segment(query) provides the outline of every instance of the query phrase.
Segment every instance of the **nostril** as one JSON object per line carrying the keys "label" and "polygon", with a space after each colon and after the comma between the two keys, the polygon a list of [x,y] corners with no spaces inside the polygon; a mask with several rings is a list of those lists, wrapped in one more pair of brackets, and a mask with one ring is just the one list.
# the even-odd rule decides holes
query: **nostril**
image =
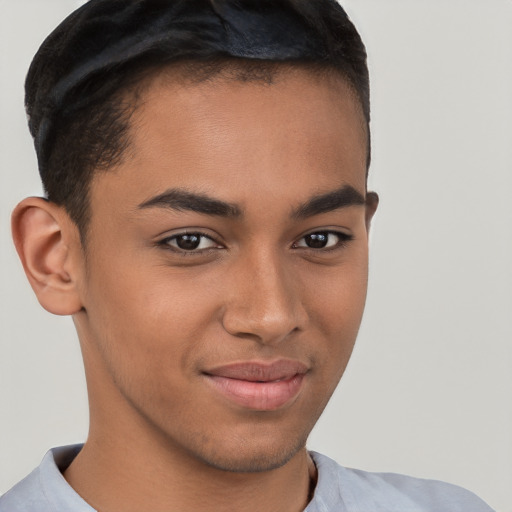
{"label": "nostril", "polygon": [[239,308],[231,308],[225,312],[222,322],[225,330],[234,336],[246,338],[253,338],[259,342],[267,344],[278,343],[293,334],[298,332],[302,329],[298,324],[298,319],[296,314],[285,314],[281,315],[273,314],[258,315],[250,310],[243,310]]}
{"label": "nostril", "polygon": [[291,273],[290,268],[282,264],[275,253],[269,254],[268,248],[263,252],[260,247],[259,253],[257,247],[237,263],[241,264],[231,276],[232,280],[225,289],[230,290],[230,294],[226,299],[224,303],[222,322],[226,331],[235,336],[253,338],[261,343],[278,343],[303,329],[306,323],[308,316],[302,303],[300,294],[297,288],[297,276]]}

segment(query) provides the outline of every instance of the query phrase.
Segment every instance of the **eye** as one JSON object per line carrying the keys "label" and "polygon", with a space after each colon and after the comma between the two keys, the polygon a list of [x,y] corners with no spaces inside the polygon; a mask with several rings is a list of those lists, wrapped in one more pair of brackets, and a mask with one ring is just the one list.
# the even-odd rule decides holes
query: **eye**
{"label": "eye", "polygon": [[161,241],[159,245],[164,245],[176,250],[190,252],[198,252],[200,251],[219,247],[218,243],[208,236],[201,233],[181,233],[167,238]]}
{"label": "eye", "polygon": [[305,235],[297,242],[292,246],[295,248],[299,247],[313,249],[333,249],[344,244],[352,239],[352,236],[341,232],[324,231],[320,231]]}

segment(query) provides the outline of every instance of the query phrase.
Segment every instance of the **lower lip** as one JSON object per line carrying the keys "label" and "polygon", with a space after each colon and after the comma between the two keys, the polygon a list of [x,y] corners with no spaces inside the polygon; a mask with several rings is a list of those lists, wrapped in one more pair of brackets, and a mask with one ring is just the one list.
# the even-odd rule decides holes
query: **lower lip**
{"label": "lower lip", "polygon": [[304,378],[304,374],[297,374],[291,378],[284,380],[268,382],[255,382],[235,379],[212,375],[207,375],[208,380],[217,391],[233,403],[252,410],[269,411],[278,409],[292,402],[298,395],[301,389]]}

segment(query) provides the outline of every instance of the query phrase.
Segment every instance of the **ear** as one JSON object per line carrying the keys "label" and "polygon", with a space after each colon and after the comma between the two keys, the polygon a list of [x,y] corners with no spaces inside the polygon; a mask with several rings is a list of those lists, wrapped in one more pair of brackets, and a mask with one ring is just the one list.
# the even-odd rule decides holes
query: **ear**
{"label": "ear", "polygon": [[365,205],[366,210],[365,213],[365,217],[367,232],[371,231],[370,230],[371,222],[374,215],[377,209],[379,202],[379,197],[377,193],[373,192],[367,192],[366,196]]}
{"label": "ear", "polygon": [[41,198],[27,198],[16,207],[12,215],[12,230],[14,242],[28,279],[41,305],[49,312],[59,315],[71,315],[81,310],[82,306],[77,285],[82,263],[81,258],[81,246],[77,228],[63,209],[52,203]]}

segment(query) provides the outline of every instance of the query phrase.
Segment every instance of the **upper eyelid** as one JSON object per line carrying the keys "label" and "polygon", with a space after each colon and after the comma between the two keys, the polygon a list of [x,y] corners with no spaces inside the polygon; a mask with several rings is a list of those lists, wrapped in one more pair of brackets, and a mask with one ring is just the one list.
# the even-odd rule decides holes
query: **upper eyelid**
{"label": "upper eyelid", "polygon": [[181,236],[188,236],[195,235],[213,240],[215,240],[214,237],[208,234],[199,231],[195,231],[189,230],[191,231],[185,231],[169,235],[163,238],[163,240],[166,240],[178,238]]}
{"label": "upper eyelid", "polygon": [[320,233],[324,233],[337,234],[349,236],[351,235],[345,231],[341,228],[314,228],[316,229],[309,230],[304,234],[301,236],[307,236],[311,234]]}
{"label": "upper eyelid", "polygon": [[216,243],[220,243],[218,239],[221,238],[217,235],[204,232],[204,230],[197,228],[186,228],[174,233],[161,235],[157,238],[157,243],[164,242],[168,240],[177,238],[181,236],[192,235],[198,235],[209,239],[216,242]]}
{"label": "upper eyelid", "polygon": [[324,229],[320,228],[315,228],[317,229],[310,230],[298,237],[295,241],[300,240],[307,236],[320,233],[324,233],[338,235],[342,238],[349,239],[353,239],[354,235],[345,231],[340,229],[328,228]]}

